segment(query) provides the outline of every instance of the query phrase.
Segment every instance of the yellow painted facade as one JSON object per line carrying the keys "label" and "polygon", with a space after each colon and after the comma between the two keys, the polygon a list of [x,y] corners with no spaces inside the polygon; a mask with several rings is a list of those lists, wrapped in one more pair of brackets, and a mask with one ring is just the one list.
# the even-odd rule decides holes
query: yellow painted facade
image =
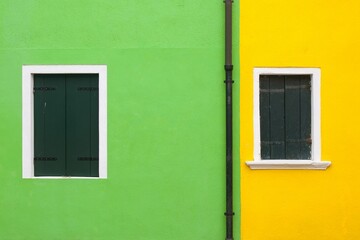
{"label": "yellow painted facade", "polygon": [[[241,195],[241,240],[360,240],[360,235],[360,141],[360,1],[356,0],[271,0],[259,0],[255,1],[244,0],[240,2],[240,127]],[[253,159],[253,67],[317,67],[321,69],[321,128],[322,160],[332,161],[331,166],[326,170],[251,170],[244,163]]]}

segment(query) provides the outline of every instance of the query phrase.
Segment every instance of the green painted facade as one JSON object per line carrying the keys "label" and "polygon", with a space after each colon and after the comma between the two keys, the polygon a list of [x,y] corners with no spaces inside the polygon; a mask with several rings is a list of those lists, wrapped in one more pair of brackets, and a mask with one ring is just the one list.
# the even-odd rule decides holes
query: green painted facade
{"label": "green painted facade", "polygon": [[[225,239],[225,107],[223,36],[224,30],[224,5],[222,1],[160,0],[62,0],[1,0],[0,5],[0,80],[1,84],[0,105],[0,240],[122,240],[178,240],[201,239],[212,240]],[[22,67],[26,64],[106,64],[108,69],[108,178],[103,180],[81,179],[22,179],[22,101]],[[235,216],[234,231],[235,239],[239,239],[239,140],[238,67],[234,68],[234,190]],[[234,65],[238,66],[238,1],[234,2]]]}

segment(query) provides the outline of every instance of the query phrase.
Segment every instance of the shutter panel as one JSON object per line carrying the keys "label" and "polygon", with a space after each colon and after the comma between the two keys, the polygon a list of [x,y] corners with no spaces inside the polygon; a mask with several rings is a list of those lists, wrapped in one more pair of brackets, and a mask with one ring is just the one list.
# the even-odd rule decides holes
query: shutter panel
{"label": "shutter panel", "polygon": [[286,137],[287,141],[286,146],[286,159],[311,159],[311,81],[309,75],[297,75],[293,76],[286,76],[286,108],[285,112],[286,126]]}
{"label": "shutter panel", "polygon": [[34,176],[65,176],[65,75],[47,75],[34,75]]}
{"label": "shutter panel", "polygon": [[92,152],[92,146],[98,145],[98,113],[97,115],[98,95],[93,93],[98,91],[94,86],[98,85],[98,79],[97,75],[91,75],[75,74],[66,76],[67,99],[66,107],[67,111],[66,124],[67,128],[66,130],[67,140],[66,144],[67,152],[67,174],[70,176],[98,176],[98,147],[93,147],[94,149]]}

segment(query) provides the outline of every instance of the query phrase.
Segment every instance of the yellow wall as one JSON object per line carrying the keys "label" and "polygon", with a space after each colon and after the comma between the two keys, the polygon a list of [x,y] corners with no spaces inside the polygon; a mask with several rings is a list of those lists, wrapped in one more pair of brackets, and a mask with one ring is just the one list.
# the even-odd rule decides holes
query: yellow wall
{"label": "yellow wall", "polygon": [[[353,0],[241,0],[240,5],[240,74],[241,170],[241,240],[295,240],[299,239],[314,240],[331,240],[336,239],[347,240],[360,240],[360,148],[360,0]],[[322,159],[331,161],[332,165],[326,171],[316,170],[251,170],[245,165],[245,161],[253,159],[253,117],[252,71],[254,67],[321,67],[321,113]]]}

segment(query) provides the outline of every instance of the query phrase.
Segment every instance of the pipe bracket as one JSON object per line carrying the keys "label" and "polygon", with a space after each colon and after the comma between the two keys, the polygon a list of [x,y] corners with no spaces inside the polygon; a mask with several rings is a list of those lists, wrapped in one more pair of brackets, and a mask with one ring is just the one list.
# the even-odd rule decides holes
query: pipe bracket
{"label": "pipe bracket", "polygon": [[233,69],[233,65],[224,65],[225,70],[228,71],[232,71]]}
{"label": "pipe bracket", "polygon": [[234,81],[232,80],[225,80],[224,83],[234,83]]}
{"label": "pipe bracket", "polygon": [[234,216],[236,214],[234,212],[230,213],[225,212],[224,215],[228,217],[230,216]]}

